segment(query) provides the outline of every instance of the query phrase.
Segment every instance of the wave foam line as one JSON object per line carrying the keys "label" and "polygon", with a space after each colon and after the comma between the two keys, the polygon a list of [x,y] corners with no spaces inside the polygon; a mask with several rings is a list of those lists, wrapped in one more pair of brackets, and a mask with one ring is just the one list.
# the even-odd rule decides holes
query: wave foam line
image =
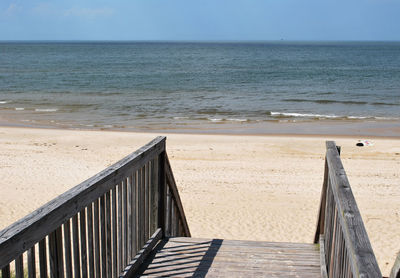
{"label": "wave foam line", "polygon": [[248,120],[248,119],[234,118],[228,118],[227,121],[231,121],[242,122],[247,122]]}
{"label": "wave foam line", "polygon": [[54,108],[50,108],[48,109],[35,109],[36,112],[55,112],[59,110]]}
{"label": "wave foam line", "polygon": [[329,119],[327,118],[334,119],[345,119],[364,120],[368,119],[385,120],[398,120],[398,118],[389,117],[369,116],[349,116],[329,115],[320,114],[304,113],[296,113],[276,112],[270,112],[270,115],[274,117],[292,117],[313,118],[324,118]]}
{"label": "wave foam line", "polygon": [[220,122],[224,120],[225,119],[219,118],[208,118],[208,120],[210,120],[212,122]]}
{"label": "wave foam line", "polygon": [[180,116],[177,116],[173,117],[173,119],[178,120],[185,119],[189,119],[189,117]]}
{"label": "wave foam line", "polygon": [[247,122],[250,120],[243,118],[207,118],[209,121],[214,122]]}
{"label": "wave foam line", "polygon": [[341,118],[340,116],[334,115],[313,114],[309,113],[294,113],[276,112],[270,112],[271,116],[280,116],[295,117],[299,117],[324,118]]}

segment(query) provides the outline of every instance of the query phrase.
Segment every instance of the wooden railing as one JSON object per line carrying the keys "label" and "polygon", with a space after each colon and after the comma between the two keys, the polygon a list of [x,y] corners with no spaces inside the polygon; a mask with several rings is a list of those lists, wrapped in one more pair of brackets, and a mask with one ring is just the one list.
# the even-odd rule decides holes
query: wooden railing
{"label": "wooden railing", "polygon": [[324,179],[318,221],[314,243],[320,243],[321,252],[322,274],[326,277],[382,277],[359,211],[340,158],[340,149],[331,140],[326,143],[327,150],[326,154]]}
{"label": "wooden railing", "polygon": [[0,266],[2,278],[15,277],[126,277],[133,274],[159,240],[166,236],[191,236],[165,149],[165,137],[158,137],[122,160],[68,191],[0,232]]}
{"label": "wooden railing", "polygon": [[390,276],[388,277],[393,278],[400,278],[400,252],[397,256],[393,266],[391,270]]}

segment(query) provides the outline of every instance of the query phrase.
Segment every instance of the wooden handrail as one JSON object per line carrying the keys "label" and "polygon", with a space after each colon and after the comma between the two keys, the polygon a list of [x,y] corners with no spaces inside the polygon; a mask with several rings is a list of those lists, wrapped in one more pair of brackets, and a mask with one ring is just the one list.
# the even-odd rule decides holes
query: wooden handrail
{"label": "wooden handrail", "polygon": [[179,236],[191,237],[191,234],[189,228],[183,208],[181,201],[175,181],[174,177],[169,160],[167,154],[166,156],[166,163],[165,161],[166,175],[167,183],[169,188],[172,193],[172,198],[173,198],[177,208],[177,212],[179,216],[179,221],[181,222],[182,228],[183,229],[182,233],[179,233],[175,236],[181,235]]}
{"label": "wooden handrail", "polygon": [[324,253],[326,264],[328,277],[382,277],[358,208],[340,158],[340,154],[335,142],[327,141],[326,144],[327,150],[326,155],[324,180],[317,226],[314,242],[319,243],[320,235],[324,235]]}
{"label": "wooden handrail", "polygon": [[0,231],[0,267],[3,278],[11,277],[10,262],[14,261],[12,269],[17,277],[23,277],[28,272],[29,277],[34,277],[38,272],[42,278],[49,274],[53,277],[81,277],[118,277],[127,273],[132,273],[161,237],[166,235],[164,231],[169,230],[169,236],[190,236],[182,206],[165,149],[166,137],[158,137],[130,155],[61,195],[22,219]]}
{"label": "wooden handrail", "polygon": [[397,257],[391,270],[390,276],[388,277],[393,278],[400,278],[400,252]]}

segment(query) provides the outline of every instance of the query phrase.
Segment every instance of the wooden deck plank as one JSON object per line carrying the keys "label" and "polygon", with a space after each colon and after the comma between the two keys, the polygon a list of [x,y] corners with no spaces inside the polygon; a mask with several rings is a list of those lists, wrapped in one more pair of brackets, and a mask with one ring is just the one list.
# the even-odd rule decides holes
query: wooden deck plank
{"label": "wooden deck plank", "polygon": [[188,238],[179,237],[175,238],[170,238],[162,241],[149,257],[140,271],[140,277],[159,277],[163,276],[188,277],[266,277],[321,277],[320,256],[319,246],[314,244],[294,243],[259,242],[253,241]]}
{"label": "wooden deck plank", "polygon": [[283,246],[285,245],[280,246],[277,244],[269,246],[257,246],[235,245],[231,245],[227,244],[221,245],[217,244],[206,243],[202,244],[167,244],[165,250],[174,249],[179,249],[183,250],[188,249],[193,249],[216,248],[222,248],[222,247],[226,249],[243,249],[243,248],[256,251],[258,250],[262,251],[267,249],[286,250],[295,252],[297,252],[295,251],[315,253],[314,252],[319,249],[313,243],[312,246],[297,247],[291,246]]}
{"label": "wooden deck plank", "polygon": [[[278,246],[284,248],[303,248],[314,249],[316,248],[314,244],[306,243],[279,242],[254,241],[238,240],[229,240],[223,239],[223,245],[229,245],[248,246],[263,247]],[[168,243],[172,244],[173,243],[178,243],[185,244],[183,243],[192,244],[198,243],[199,244],[204,244],[209,243],[213,241],[212,239],[202,239],[186,237],[173,237],[169,239]],[[220,244],[218,242],[214,242],[214,245]]]}
{"label": "wooden deck plank", "polygon": [[166,256],[162,253],[158,253],[162,255],[153,260],[153,263],[160,263],[182,261],[186,260],[197,261],[234,261],[240,263],[244,259],[249,260],[264,261],[267,263],[270,261],[289,261],[294,264],[312,264],[319,263],[319,259],[311,258],[305,258],[298,256],[293,256],[277,255],[269,254],[256,256],[249,253],[242,253],[228,254],[222,255],[218,254],[218,256],[198,254],[193,255],[191,254],[181,254],[177,255],[175,254],[171,254]]}
{"label": "wooden deck plank", "polygon": [[265,256],[270,255],[278,255],[286,257],[299,257],[300,254],[305,258],[312,258],[320,260],[319,256],[317,256],[316,252],[311,253],[310,251],[301,252],[301,250],[297,250],[293,253],[292,250],[287,250],[272,248],[255,249],[243,248],[226,248],[223,246],[218,249],[213,247],[205,248],[200,248],[175,249],[164,249],[159,251],[160,256],[177,255],[181,254],[184,255],[206,255],[204,254],[213,255],[217,253],[220,256],[224,256],[225,253],[229,257],[232,253],[236,254],[240,253],[242,255]]}
{"label": "wooden deck plank", "polygon": [[[246,270],[248,271],[251,270],[269,271],[274,270],[287,270],[299,272],[306,270],[309,271],[320,272],[319,267],[315,269],[315,266],[320,266],[314,262],[315,263],[309,263],[299,264],[289,260],[284,261],[274,260],[252,260],[246,259],[241,261],[239,260],[232,261],[228,260],[220,260],[216,258],[215,260],[210,260],[206,261],[201,259],[197,261],[189,260],[190,261],[181,260],[173,261],[169,261],[164,264],[152,263],[152,266],[147,268],[146,273],[158,272],[162,272],[166,271],[173,270],[180,268],[196,267],[198,269],[208,269],[212,263],[212,268],[223,269],[227,270],[227,269],[239,271]],[[201,264],[207,264],[204,266]]]}
{"label": "wooden deck plank", "polygon": [[166,252],[160,251],[159,257],[176,256],[201,256],[205,258],[208,257],[215,257],[216,254],[220,257],[227,257],[238,256],[245,257],[250,256],[256,258],[274,258],[289,259],[298,260],[300,256],[301,260],[311,260],[320,261],[320,257],[318,257],[312,254],[301,254],[300,252],[294,253],[278,252],[274,252],[274,250],[270,250],[263,252],[254,253],[250,251],[246,250],[225,250],[221,249],[216,251],[208,250],[210,251],[201,251],[193,252],[189,251],[185,252]]}
{"label": "wooden deck plank", "polygon": [[307,251],[301,252],[301,250],[277,249],[279,248],[261,248],[257,249],[245,248],[227,248],[223,246],[218,249],[211,246],[207,248],[195,248],[179,249],[173,248],[175,249],[170,249],[159,251],[166,254],[168,253],[180,254],[178,253],[197,254],[207,252],[219,252],[219,256],[226,252],[229,253],[235,252],[235,253],[239,252],[243,254],[247,253],[252,254],[266,254],[270,253],[275,254],[285,254],[286,256],[291,255],[298,256],[299,254],[305,256],[309,255],[310,256],[315,256],[315,252]]}
{"label": "wooden deck plank", "polygon": [[224,251],[228,251],[230,252],[239,250],[242,252],[257,253],[262,252],[260,253],[270,252],[271,250],[275,253],[284,252],[288,254],[295,253],[316,255],[316,252],[319,251],[318,246],[313,244],[309,244],[312,246],[308,246],[301,248],[290,247],[280,246],[275,244],[270,246],[246,246],[244,245],[240,246],[225,244],[221,245],[213,244],[214,245],[206,244],[194,244],[192,245],[188,244],[180,245],[182,244],[167,243],[161,252],[201,252],[205,250],[211,250],[217,249],[221,252]]}
{"label": "wooden deck plank", "polygon": [[161,269],[157,271],[149,271],[139,277],[145,277],[146,275],[150,275],[160,277],[167,277],[176,276],[184,273],[188,274],[190,273],[189,277],[209,277],[209,275],[220,273],[221,277],[271,277],[271,273],[277,275],[276,277],[287,277],[291,275],[297,275],[294,277],[320,277],[320,270],[309,268],[302,268],[304,269],[285,267],[287,268],[271,268],[269,269],[265,268],[263,269],[247,267],[248,268],[229,268],[225,266],[214,266],[209,268],[207,267],[200,268],[197,266],[183,266],[167,269]]}

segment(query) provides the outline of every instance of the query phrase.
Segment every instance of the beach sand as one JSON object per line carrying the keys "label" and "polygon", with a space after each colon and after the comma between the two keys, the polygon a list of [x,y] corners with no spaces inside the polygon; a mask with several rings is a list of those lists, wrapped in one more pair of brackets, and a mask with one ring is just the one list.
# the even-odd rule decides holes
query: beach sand
{"label": "beach sand", "polygon": [[48,201],[88,178],[132,152],[158,135],[167,135],[167,149],[184,208],[193,237],[275,241],[292,242],[312,242],[314,237],[324,170],[325,139],[334,140],[342,147],[342,159],[376,256],[384,275],[388,275],[400,246],[400,233],[398,228],[400,223],[400,139],[372,138],[374,147],[355,147],[357,140],[366,138],[331,136],[273,136],[170,134],[64,130],[0,127],[0,180],[0,230]]}

